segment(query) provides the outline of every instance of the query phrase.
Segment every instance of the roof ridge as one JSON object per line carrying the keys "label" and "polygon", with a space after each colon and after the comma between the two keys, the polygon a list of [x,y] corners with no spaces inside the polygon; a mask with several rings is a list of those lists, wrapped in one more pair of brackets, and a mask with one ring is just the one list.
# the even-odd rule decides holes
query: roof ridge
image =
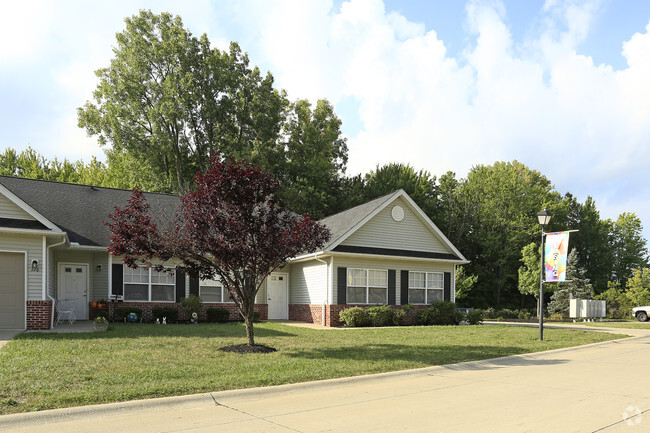
{"label": "roof ridge", "polygon": [[366,202],[361,203],[351,208],[346,209],[341,211],[334,214],[329,215],[325,217],[318,221],[323,221],[323,220],[338,216],[339,215],[356,209],[359,207],[369,205],[369,204],[379,200],[384,199],[386,200],[391,196],[395,194],[400,191],[401,191],[401,188],[390,193],[377,197]]}
{"label": "roof ridge", "polygon": [[[99,188],[109,190],[130,192],[134,189],[129,189],[110,187],[101,186],[95,185],[70,182],[66,182],[44,179],[37,179],[26,177],[6,175],[0,175],[0,178],[4,178],[22,180],[40,182],[45,182],[55,184],[75,186],[82,187],[95,188]],[[147,194],[155,194],[169,196],[174,196],[178,197],[178,194],[141,190]]]}

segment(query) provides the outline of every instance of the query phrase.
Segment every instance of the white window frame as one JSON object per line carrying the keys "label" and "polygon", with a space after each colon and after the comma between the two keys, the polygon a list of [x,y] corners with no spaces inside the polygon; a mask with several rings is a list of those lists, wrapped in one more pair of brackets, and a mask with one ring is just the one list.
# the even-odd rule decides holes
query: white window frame
{"label": "white window frame", "polygon": [[[357,305],[387,305],[388,301],[388,270],[386,269],[353,268],[348,268],[346,275],[346,304]],[[365,288],[365,302],[349,302],[349,294],[348,290],[352,287],[361,287]],[[369,283],[369,275],[371,271],[386,273],[386,286],[370,285]],[[372,303],[368,302],[370,289],[385,289],[385,302],[381,303]],[[349,280],[350,271],[364,271],[366,275],[365,284],[361,285],[357,284],[352,284]]]}
{"label": "white window frame", "polygon": [[[127,302],[146,302],[169,303],[176,303],[176,281],[174,277],[172,284],[159,282],[152,284],[152,272],[157,272],[150,267],[146,269],[148,277],[148,281],[146,283],[140,282],[135,282],[127,281],[127,274],[126,276],[127,269],[132,269],[125,266],[123,266],[123,282],[122,280],[124,301]],[[152,300],[152,285],[162,286],[169,286],[173,287],[173,296],[171,301],[161,300]],[[127,285],[136,285],[147,286],[147,300],[135,300],[127,298]],[[166,267],[164,271],[159,272],[164,273],[167,271],[175,269],[171,267]],[[143,266],[137,269],[144,269]]]}
{"label": "white window frame", "polygon": [[[217,304],[228,303],[232,304],[235,300],[230,299],[228,291],[217,277],[217,279],[211,280],[199,280],[199,296],[203,302],[212,304],[217,303]],[[201,295],[201,287],[208,286],[212,287],[216,286],[220,287],[221,293],[221,301],[219,302],[205,301]]]}
{"label": "white window frame", "polygon": [[[415,271],[409,271],[409,279],[408,283],[409,295],[409,304],[420,305],[430,305],[431,303],[428,298],[429,290],[439,290],[442,294],[442,300],[444,300],[444,272]],[[424,303],[417,303],[411,302],[410,289],[423,290],[425,294],[424,299]],[[417,274],[425,274],[425,281],[423,287],[411,287],[411,274]],[[440,280],[443,284],[439,287],[428,287],[430,281],[436,281],[433,279],[433,275],[437,275],[441,276]]]}

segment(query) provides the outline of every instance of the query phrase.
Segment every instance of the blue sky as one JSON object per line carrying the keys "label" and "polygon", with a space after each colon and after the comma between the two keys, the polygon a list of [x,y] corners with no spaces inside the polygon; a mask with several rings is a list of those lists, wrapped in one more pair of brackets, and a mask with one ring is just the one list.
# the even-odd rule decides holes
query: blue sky
{"label": "blue sky", "polygon": [[646,180],[650,161],[650,34],[650,2],[639,0],[470,0],[466,1],[364,0],[256,0],[226,1],[116,0],[112,2],[0,0],[4,19],[0,28],[0,144],[20,150],[30,145],[48,157],[89,160],[93,155],[103,159],[103,150],[76,125],[76,109],[89,99],[97,83],[93,71],[109,63],[115,33],[124,29],[123,19],[142,8],[177,13],[195,35],[206,33],[215,46],[223,49],[234,39],[248,52],[252,63],[272,72],[278,87],[286,89],[291,98],[330,99],[341,119],[349,147],[348,174],[362,173],[392,161],[407,163],[438,176],[451,169],[463,178],[472,166],[516,159],[548,176],[560,193],[571,192],[581,201],[591,194],[605,219],[626,211],[638,214],[646,227],[650,222],[650,184]]}

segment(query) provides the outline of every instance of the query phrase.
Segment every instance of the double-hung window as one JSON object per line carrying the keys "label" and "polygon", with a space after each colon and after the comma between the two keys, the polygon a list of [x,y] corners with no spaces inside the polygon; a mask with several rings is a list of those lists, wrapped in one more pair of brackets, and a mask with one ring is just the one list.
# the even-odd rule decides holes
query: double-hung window
{"label": "double-hung window", "polygon": [[444,300],[444,274],[439,272],[423,272],[409,271],[409,279],[408,302],[412,304],[428,304]]}
{"label": "double-hung window", "polygon": [[222,283],[217,279],[213,280],[201,280],[199,286],[199,296],[203,302],[210,303],[214,303],[233,302],[228,293],[227,289],[224,288]]}
{"label": "double-hung window", "polygon": [[151,268],[147,269],[140,267],[133,269],[126,266],[123,267],[124,295],[124,301],[144,301],[171,302],[175,302],[175,276],[165,271],[159,272]]}
{"label": "double-hung window", "polygon": [[349,268],[347,271],[347,304],[387,304],[388,274],[388,270],[361,269]]}

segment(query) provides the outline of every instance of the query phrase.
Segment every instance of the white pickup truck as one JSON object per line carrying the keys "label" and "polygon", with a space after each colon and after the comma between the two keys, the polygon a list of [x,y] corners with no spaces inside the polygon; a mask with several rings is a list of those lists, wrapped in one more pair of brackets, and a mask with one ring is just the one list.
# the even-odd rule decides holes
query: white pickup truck
{"label": "white pickup truck", "polygon": [[636,318],[638,320],[642,322],[644,322],[648,320],[648,315],[650,312],[650,306],[640,306],[632,309],[632,316]]}

